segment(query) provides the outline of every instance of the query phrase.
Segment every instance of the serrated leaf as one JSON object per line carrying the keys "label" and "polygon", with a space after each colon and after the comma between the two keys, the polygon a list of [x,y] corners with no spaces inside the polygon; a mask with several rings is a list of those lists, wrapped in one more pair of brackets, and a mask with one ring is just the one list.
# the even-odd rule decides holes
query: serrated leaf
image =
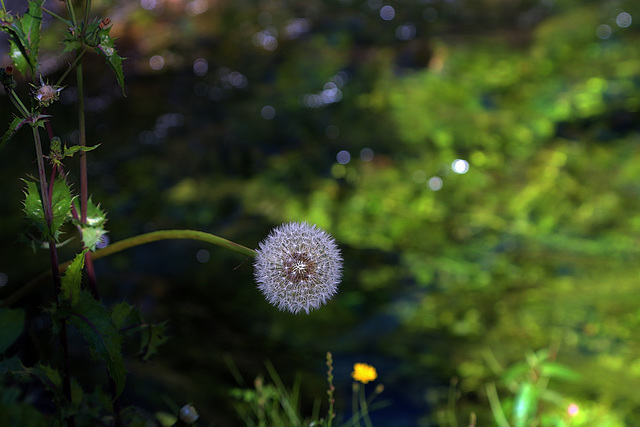
{"label": "serrated leaf", "polygon": [[76,305],[81,291],[81,287],[82,273],[84,265],[86,250],[84,250],[78,254],[67,268],[61,278],[61,298],[70,300],[72,307]]}
{"label": "serrated leaf", "polygon": [[[101,226],[105,224],[107,220],[106,213],[101,209],[100,204],[95,204],[90,196],[87,202],[87,208],[86,221],[85,225],[93,227],[97,227]],[[76,211],[80,212],[80,206],[77,199],[73,201]]]}
{"label": "serrated leaf", "polygon": [[62,374],[56,369],[44,364],[39,363],[34,366],[29,368],[23,368],[23,375],[28,375],[29,377],[38,379],[44,385],[46,389],[52,393],[57,406],[62,409],[61,415],[64,419],[77,413],[84,396],[84,392],[78,382],[75,378],[71,378],[71,402],[63,395]]}
{"label": "serrated leaf", "polygon": [[63,157],[70,157],[74,155],[77,151],[86,152],[91,151],[99,147],[102,144],[96,144],[98,145],[91,146],[87,146],[75,145],[70,147],[64,146],[64,152]]}
{"label": "serrated leaf", "polygon": [[70,218],[72,199],[71,191],[63,178],[57,178],[54,182],[52,196],[52,220],[51,227],[47,226],[39,190],[35,182],[31,181],[27,181],[26,195],[24,205],[24,209],[28,219],[43,233],[44,240],[48,240],[51,237],[57,240],[59,228]]}
{"label": "serrated leaf", "polygon": [[5,24],[1,26],[2,30],[9,34],[10,52],[14,65],[19,71],[25,74],[28,69],[34,76],[37,68],[37,57],[40,40],[40,32],[42,21],[42,5],[44,0],[30,0],[28,10],[23,16],[15,17],[9,22],[5,21]]}
{"label": "serrated leaf", "polygon": [[125,94],[124,87],[124,76],[122,66],[122,62],[125,58],[120,56],[115,48],[114,39],[109,34],[111,27],[103,29],[100,34],[100,44],[94,48],[96,52],[102,55],[106,59],[109,66],[115,74],[118,83],[124,95]]}
{"label": "serrated leaf", "polygon": [[54,237],[60,228],[70,217],[71,207],[73,198],[69,187],[64,179],[60,177],[57,177],[54,182],[52,198],[52,209],[53,219],[51,227],[51,232]]}
{"label": "serrated leaf", "polygon": [[62,41],[64,48],[62,53],[66,53],[76,51],[82,47],[82,43],[75,34],[70,32],[65,34],[64,40]]}
{"label": "serrated leaf", "polygon": [[29,3],[29,7],[27,13],[21,18],[23,29],[29,42],[30,53],[34,66],[36,63],[40,40],[40,33],[42,22],[42,6],[45,0],[31,0]]}
{"label": "serrated leaf", "polygon": [[141,348],[139,353],[139,357],[142,361],[146,361],[150,359],[150,357],[157,353],[157,348],[162,344],[168,341],[168,337],[166,334],[166,328],[168,321],[164,321],[156,324],[149,324],[141,329]]}
{"label": "serrated leaf", "polygon": [[41,364],[39,363],[34,366],[30,368],[25,369],[27,373],[36,378],[40,380],[47,389],[55,393],[60,393],[62,388],[62,376],[59,371],[47,365]]}
{"label": "serrated leaf", "polygon": [[4,353],[15,341],[21,334],[24,328],[25,316],[24,310],[20,309],[16,309],[0,308],[0,354]]}
{"label": "serrated leaf", "polygon": [[[82,237],[83,245],[93,251],[95,250],[97,245],[102,239],[104,235],[108,233],[103,226],[107,222],[106,214],[100,207],[100,205],[95,205],[90,197],[87,202],[87,208],[86,221],[84,224],[80,224],[80,229]],[[76,210],[80,211],[79,204],[76,199],[74,202]]]}
{"label": "serrated leaf", "polygon": [[13,137],[17,132],[28,120],[16,116],[9,125],[9,129],[5,132],[0,143],[0,150],[2,150],[5,146]]}
{"label": "serrated leaf", "polygon": [[95,251],[99,242],[102,241],[103,236],[108,232],[101,227],[82,227],[81,230],[82,239],[84,247],[88,248],[92,251]]}
{"label": "serrated leaf", "polygon": [[94,299],[87,291],[82,291],[78,303],[70,312],[69,322],[78,330],[88,344],[94,357],[106,363],[108,371],[116,386],[116,395],[120,395],[124,388],[126,372],[121,351],[121,336],[114,326],[110,314],[102,304]]}
{"label": "serrated leaf", "polygon": [[112,310],[111,314],[111,318],[115,328],[119,331],[126,327],[136,323],[140,324],[140,318],[138,310],[136,310],[134,306],[131,305],[125,301],[123,301],[115,306]]}

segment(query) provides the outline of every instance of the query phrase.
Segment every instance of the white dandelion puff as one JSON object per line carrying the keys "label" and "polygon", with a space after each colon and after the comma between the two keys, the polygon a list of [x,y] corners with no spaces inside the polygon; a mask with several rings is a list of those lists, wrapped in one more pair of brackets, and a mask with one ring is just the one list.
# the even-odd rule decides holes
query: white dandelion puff
{"label": "white dandelion puff", "polygon": [[283,311],[289,311],[295,314],[303,310],[308,314],[310,310],[318,308],[326,303],[336,292],[342,276],[342,259],[340,251],[333,237],[315,225],[310,225],[305,222],[300,223],[292,222],[275,227],[264,241],[260,243],[254,263],[254,275],[260,290],[268,301]]}

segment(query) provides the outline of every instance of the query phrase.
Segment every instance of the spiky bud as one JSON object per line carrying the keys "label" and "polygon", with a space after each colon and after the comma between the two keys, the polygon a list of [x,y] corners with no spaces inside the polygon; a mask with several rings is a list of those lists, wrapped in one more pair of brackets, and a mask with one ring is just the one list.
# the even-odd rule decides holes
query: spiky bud
{"label": "spiky bud", "polygon": [[63,89],[63,87],[52,85],[45,83],[41,76],[40,81],[41,85],[36,87],[34,86],[33,96],[39,103],[43,107],[47,107],[59,99],[59,94]]}
{"label": "spiky bud", "polygon": [[283,311],[289,311],[295,314],[303,310],[308,314],[310,310],[318,308],[333,296],[336,292],[342,276],[342,259],[340,251],[333,237],[315,225],[310,225],[305,222],[290,222],[274,228],[265,240],[260,243],[254,265],[254,275],[260,290],[269,302]]}

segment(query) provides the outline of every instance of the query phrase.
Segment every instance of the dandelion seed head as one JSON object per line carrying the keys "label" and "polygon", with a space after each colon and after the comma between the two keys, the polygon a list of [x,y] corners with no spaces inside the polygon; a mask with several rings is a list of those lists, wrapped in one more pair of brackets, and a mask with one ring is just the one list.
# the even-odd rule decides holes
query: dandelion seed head
{"label": "dandelion seed head", "polygon": [[336,294],[342,275],[342,259],[340,251],[333,237],[314,224],[290,222],[273,229],[267,238],[260,243],[254,265],[254,276],[260,290],[268,301],[283,311],[289,311],[296,314],[303,310],[308,314],[313,309],[319,308]]}

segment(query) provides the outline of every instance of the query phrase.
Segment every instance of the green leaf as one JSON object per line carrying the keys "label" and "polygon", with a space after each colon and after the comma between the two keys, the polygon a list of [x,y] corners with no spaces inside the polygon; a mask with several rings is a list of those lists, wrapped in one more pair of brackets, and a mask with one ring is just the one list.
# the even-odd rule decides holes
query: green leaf
{"label": "green leaf", "polygon": [[33,64],[37,66],[37,58],[40,41],[40,33],[42,21],[42,6],[45,0],[31,0],[29,3],[29,7],[26,15],[21,18],[23,28],[29,42],[29,53]]}
{"label": "green leaf", "polygon": [[97,244],[101,241],[103,236],[108,232],[101,227],[82,227],[81,230],[83,245],[93,251],[97,248]]}
{"label": "green leaf", "polygon": [[102,55],[106,59],[109,66],[115,74],[118,83],[124,95],[124,76],[122,66],[122,61],[126,58],[120,57],[115,48],[114,40],[109,34],[111,27],[100,30],[100,44],[94,48],[96,52]]}
{"label": "green leaf", "polygon": [[0,354],[4,353],[22,333],[24,327],[25,317],[25,312],[21,309],[14,309],[2,308],[0,311]]}
{"label": "green leaf", "polygon": [[162,344],[168,341],[168,337],[166,334],[166,326],[169,321],[165,321],[155,324],[151,324],[147,325],[141,329],[141,348],[138,356],[143,361],[149,360],[151,356],[157,353],[157,348]]}
{"label": "green leaf", "polygon": [[96,144],[98,145],[91,146],[87,146],[75,145],[70,147],[64,146],[64,152],[63,157],[70,157],[74,155],[77,151],[86,152],[91,151],[99,147],[102,144]]}
{"label": "green leaf", "polygon": [[72,307],[76,305],[81,291],[81,287],[82,273],[84,265],[86,251],[86,249],[77,255],[67,268],[61,278],[61,298],[70,300]]}
{"label": "green leaf", "polygon": [[[135,308],[135,307],[129,304],[125,300],[115,306],[112,310],[111,314],[111,318],[115,328],[118,330],[120,330],[135,323],[140,323],[140,319],[139,312]],[[132,317],[134,318],[132,323]]]}
{"label": "green leaf", "polygon": [[108,371],[116,386],[117,395],[121,394],[124,388],[126,372],[121,351],[121,336],[114,326],[110,314],[102,304],[94,299],[87,291],[82,291],[78,303],[70,312],[69,322],[78,330],[88,344],[94,357],[106,363]]}
{"label": "green leaf", "polygon": [[44,0],[30,0],[28,10],[26,14],[20,17],[12,17],[9,20],[5,15],[4,25],[0,26],[2,30],[9,34],[10,50],[10,55],[16,68],[24,74],[29,70],[34,75],[36,74],[37,64],[37,58],[40,40],[40,33],[42,21],[42,5]]}
{"label": "green leaf", "polygon": [[508,385],[514,382],[516,382],[520,379],[529,375],[531,371],[531,367],[528,363],[523,361],[524,362],[519,362],[509,367],[505,372],[502,377],[503,382]]}
{"label": "green leaf", "polygon": [[515,427],[526,427],[531,417],[535,415],[537,408],[538,391],[534,384],[530,382],[523,382],[516,396],[514,403],[514,423]]}
{"label": "green leaf", "polygon": [[560,364],[554,363],[546,363],[541,366],[541,375],[553,378],[557,378],[566,380],[571,381],[577,381],[582,377],[579,373],[567,367]]}
{"label": "green leaf", "polygon": [[[87,203],[87,209],[86,222],[83,224],[79,224],[81,231],[83,243],[85,247],[93,251],[96,249],[96,245],[100,242],[103,236],[108,233],[103,226],[107,222],[106,214],[100,207],[100,205],[95,205],[90,197]],[[80,211],[79,204],[76,199],[74,202],[76,210]]]}
{"label": "green leaf", "polygon": [[54,181],[52,197],[52,222],[51,227],[47,226],[39,190],[35,182],[31,181],[26,181],[27,185],[24,209],[28,219],[41,231],[45,240],[51,237],[57,240],[60,228],[70,217],[72,198],[71,192],[65,180],[59,177]]}
{"label": "green leaf", "polygon": [[[100,204],[95,204],[90,196],[87,202],[87,206],[86,223],[82,225],[93,227],[97,227],[101,226],[105,224],[107,220],[106,213],[101,209]],[[74,205],[77,212],[81,210],[79,201],[76,198],[74,201]]]}
{"label": "green leaf", "polygon": [[9,128],[4,134],[0,143],[0,150],[2,150],[5,146],[13,137],[17,132],[27,121],[27,120],[16,116],[10,124]]}
{"label": "green leaf", "polygon": [[52,392],[61,394],[62,386],[62,376],[59,371],[49,366],[38,363],[34,366],[30,368],[25,368],[26,373],[34,377],[38,378],[47,389]]}

